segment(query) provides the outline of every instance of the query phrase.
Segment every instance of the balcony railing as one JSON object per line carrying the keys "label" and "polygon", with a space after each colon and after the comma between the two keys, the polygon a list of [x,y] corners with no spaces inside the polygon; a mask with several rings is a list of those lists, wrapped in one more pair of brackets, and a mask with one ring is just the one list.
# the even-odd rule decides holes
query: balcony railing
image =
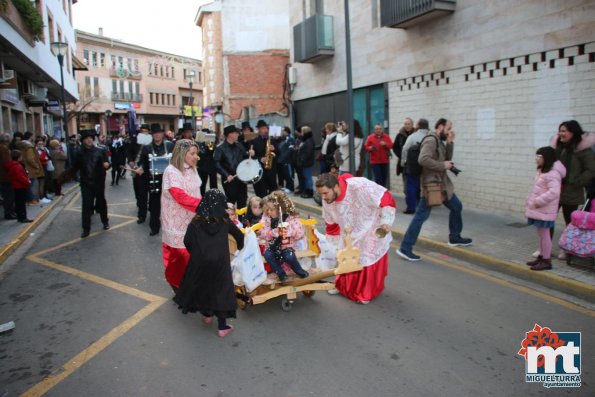
{"label": "balcony railing", "polygon": [[112,91],[111,96],[112,101],[119,101],[138,102],[142,102],[143,100],[143,95],[141,94],[134,94],[126,92],[113,92]]}
{"label": "balcony railing", "polygon": [[327,15],[315,14],[297,25],[293,27],[294,53],[294,62],[313,63],[326,58],[334,56],[333,17]]}
{"label": "balcony railing", "polygon": [[381,0],[381,24],[386,27],[401,28],[405,29],[438,17],[453,13],[456,6],[456,0]]}
{"label": "balcony railing", "polygon": [[109,69],[109,73],[110,77],[115,77],[123,79],[140,80],[142,79],[142,75],[140,71],[130,70],[126,68],[116,67],[112,67]]}

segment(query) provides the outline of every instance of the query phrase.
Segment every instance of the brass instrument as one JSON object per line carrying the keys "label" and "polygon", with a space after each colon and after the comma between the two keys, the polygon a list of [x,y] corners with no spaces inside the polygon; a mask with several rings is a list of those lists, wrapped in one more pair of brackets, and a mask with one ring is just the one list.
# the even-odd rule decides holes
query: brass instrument
{"label": "brass instrument", "polygon": [[272,168],[273,161],[273,157],[275,157],[275,153],[271,150],[271,138],[269,137],[266,142],[265,160],[263,166],[264,169],[269,170]]}

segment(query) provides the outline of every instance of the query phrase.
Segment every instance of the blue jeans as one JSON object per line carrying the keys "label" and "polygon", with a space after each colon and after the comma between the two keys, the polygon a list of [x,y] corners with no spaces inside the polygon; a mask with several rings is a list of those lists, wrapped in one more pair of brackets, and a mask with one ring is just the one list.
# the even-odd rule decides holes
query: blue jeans
{"label": "blue jeans", "polygon": [[[410,224],[407,229],[400,247],[401,251],[406,253],[410,253],[418,238],[424,222],[429,218],[432,207],[426,206],[426,202],[423,196],[418,203],[416,211]],[[463,228],[462,213],[463,205],[455,194],[453,194],[452,198],[444,202],[444,205],[450,210],[449,219],[449,238],[459,238]]]}
{"label": "blue jeans", "polygon": [[372,168],[374,176],[375,182],[380,185],[384,187],[386,187],[386,182],[388,173],[389,165],[387,164],[372,164]]}
{"label": "blue jeans", "polygon": [[420,176],[406,175],[406,202],[407,210],[415,211],[418,202],[420,197]]}
{"label": "blue jeans", "polygon": [[267,248],[264,253],[264,257],[267,262],[275,274],[279,275],[285,275],[285,272],[282,268],[282,263],[287,263],[296,274],[299,275],[304,273],[304,271],[300,264],[294,251],[292,248],[288,248],[277,251],[272,250],[269,248]]}
{"label": "blue jeans", "polygon": [[302,172],[304,180],[304,188],[307,190],[313,190],[313,179],[312,181],[313,173],[313,167],[304,167],[303,169],[302,167]]}

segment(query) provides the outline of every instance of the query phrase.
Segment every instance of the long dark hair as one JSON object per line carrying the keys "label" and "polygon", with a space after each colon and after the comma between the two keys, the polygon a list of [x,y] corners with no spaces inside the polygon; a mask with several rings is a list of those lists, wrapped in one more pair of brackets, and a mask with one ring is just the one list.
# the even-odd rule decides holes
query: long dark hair
{"label": "long dark hair", "polygon": [[361,138],[365,137],[364,136],[362,128],[360,123],[356,118],[354,121],[354,137]]}
{"label": "long dark hair", "polygon": [[544,161],[542,166],[537,168],[542,170],[540,171],[544,173],[549,172],[552,168],[556,160],[556,151],[552,147],[548,146],[546,147],[542,147],[537,150],[536,154],[542,156]]}
{"label": "long dark hair", "polygon": [[[582,135],[584,131],[579,123],[575,120],[570,120],[562,122],[559,126],[558,130],[559,132],[563,125],[568,131],[572,133],[572,137],[569,142],[565,144],[568,147],[575,149],[582,140]],[[560,144],[560,137],[558,137],[558,144]]]}

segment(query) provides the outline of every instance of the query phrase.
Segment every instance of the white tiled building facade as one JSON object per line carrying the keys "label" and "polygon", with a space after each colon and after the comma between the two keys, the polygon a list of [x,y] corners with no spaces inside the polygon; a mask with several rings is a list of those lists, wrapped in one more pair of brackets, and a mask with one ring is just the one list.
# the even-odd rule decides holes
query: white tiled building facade
{"label": "white tiled building facade", "polygon": [[[457,193],[466,206],[498,211],[521,212],[535,172],[534,153],[536,148],[547,145],[561,122],[568,119],[577,119],[586,130],[595,130],[595,2],[586,0],[542,0],[508,1],[458,0],[454,13],[405,29],[379,27],[381,9],[379,0],[350,1],[353,83],[355,89],[384,84],[388,113],[385,118],[391,138],[395,137],[405,117],[429,119],[431,126],[440,117],[451,119],[457,134],[454,161],[463,172],[454,181]],[[311,14],[312,3],[322,3],[323,14],[334,16],[334,57],[311,64],[294,63],[299,79],[291,98],[296,102],[344,91],[346,86],[343,1],[310,1],[291,0],[292,27]],[[402,193],[401,181],[394,173],[395,165],[393,156],[391,190]]]}

